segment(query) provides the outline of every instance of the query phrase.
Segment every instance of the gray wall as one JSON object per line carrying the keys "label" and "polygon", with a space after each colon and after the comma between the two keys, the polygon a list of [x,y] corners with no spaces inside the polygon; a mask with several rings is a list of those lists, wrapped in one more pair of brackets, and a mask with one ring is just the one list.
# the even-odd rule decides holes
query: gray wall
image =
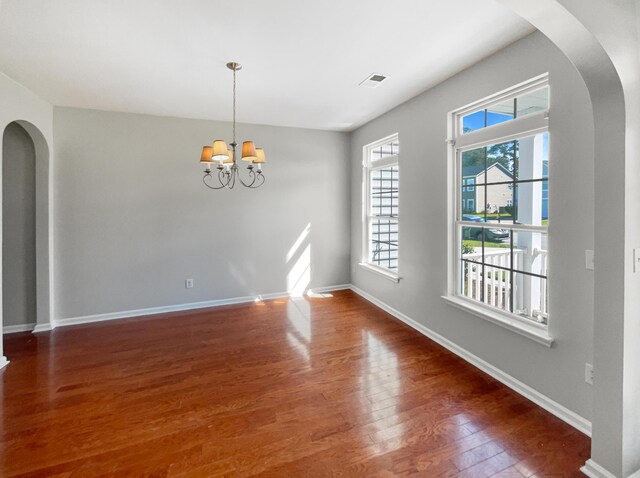
{"label": "gray wall", "polygon": [[[201,183],[203,166],[198,163],[202,146],[218,138],[231,140],[231,124],[225,123],[55,107],[54,112],[54,140],[56,156],[54,175],[55,219],[55,316],[59,319],[169,305],[287,291],[289,271],[301,269],[306,247],[310,246],[311,287],[349,283],[349,134],[255,125],[238,125],[238,140],[251,139],[266,149],[266,185],[255,191],[238,186],[233,190],[211,191]],[[287,262],[291,247],[309,224],[310,234]],[[193,277],[196,287],[186,290],[184,280]]]}
{"label": "gray wall", "polygon": [[[358,129],[352,136],[351,152],[352,174],[352,283],[386,303],[587,419],[591,418],[592,396],[590,388],[584,381],[584,363],[592,361],[593,323],[593,272],[585,270],[584,250],[593,249],[594,224],[593,117],[588,92],[578,73],[558,49],[540,34],[534,33]],[[548,71],[550,75],[552,103],[550,113],[550,314],[550,331],[557,343],[549,349],[517,334],[447,305],[441,297],[447,293],[447,112]],[[361,214],[362,146],[396,132],[400,135],[400,237],[399,266],[402,279],[397,285],[356,265],[361,259]]]}
{"label": "gray wall", "polygon": [[2,253],[4,258],[2,267],[3,325],[36,324],[36,272],[35,239],[36,224],[35,219],[35,147],[28,133],[16,123],[10,123],[5,129],[3,139],[2,184],[2,239]]}

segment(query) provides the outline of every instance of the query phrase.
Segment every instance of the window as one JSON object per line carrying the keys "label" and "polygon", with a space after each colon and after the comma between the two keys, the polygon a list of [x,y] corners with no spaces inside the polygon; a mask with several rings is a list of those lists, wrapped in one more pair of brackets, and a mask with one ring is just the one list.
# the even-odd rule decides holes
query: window
{"label": "window", "polygon": [[[450,159],[452,163],[452,206],[453,221],[449,296],[461,303],[475,304],[472,309],[510,324],[530,330],[546,329],[549,315],[548,298],[549,144],[548,121],[549,95],[548,77],[543,76],[450,114]],[[474,177],[476,211],[470,216],[469,180]]]}
{"label": "window", "polygon": [[467,202],[467,209],[471,212],[475,212],[475,203],[474,199],[468,199]]}
{"label": "window", "polygon": [[397,134],[371,144],[364,148],[363,172],[365,197],[363,207],[363,259],[362,264],[395,280],[398,279],[398,263],[399,191],[399,143]]}
{"label": "window", "polygon": [[467,192],[473,192],[475,189],[475,178],[463,178],[463,190]]}
{"label": "window", "polygon": [[534,113],[547,110],[549,103],[549,89],[548,85],[537,85],[537,87],[527,91],[517,96],[508,98],[502,101],[488,105],[472,112],[468,113],[461,117],[462,129],[463,134],[469,133],[484,128],[502,123]]}

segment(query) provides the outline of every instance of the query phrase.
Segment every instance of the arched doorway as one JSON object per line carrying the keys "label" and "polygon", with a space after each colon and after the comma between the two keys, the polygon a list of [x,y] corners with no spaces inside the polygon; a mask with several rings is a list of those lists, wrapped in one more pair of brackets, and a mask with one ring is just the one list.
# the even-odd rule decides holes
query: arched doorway
{"label": "arched doorway", "polygon": [[594,113],[595,191],[595,250],[596,258],[594,297],[594,338],[593,363],[598,378],[593,384],[592,443],[591,457],[581,470],[589,477],[637,476],[640,471],[640,415],[637,404],[640,393],[640,349],[636,346],[640,332],[637,311],[640,307],[640,276],[632,269],[633,249],[640,238],[640,216],[625,211],[635,211],[640,195],[637,179],[640,173],[639,151],[640,99],[640,63],[638,59],[638,12],[635,2],[548,0],[498,0],[503,4],[530,22],[559,47],[580,73],[590,93]]}
{"label": "arched doorway", "polygon": [[[17,120],[7,124],[3,131],[2,166],[8,175],[2,182],[3,213],[9,215],[6,229],[3,218],[2,232],[8,234],[6,248],[3,241],[3,252],[24,256],[20,261],[2,254],[2,287],[4,292],[2,300],[2,324],[10,330],[32,330],[36,332],[51,330],[53,326],[51,306],[52,236],[50,225],[52,203],[51,199],[50,154],[48,143],[40,129],[30,122],[22,120]],[[16,245],[18,232],[10,229],[18,224],[22,229],[22,238],[27,239],[25,244]],[[14,297],[8,297],[19,287],[24,288]],[[5,188],[8,188],[6,197],[8,203],[5,208]],[[17,214],[11,203],[22,211]],[[6,184],[12,180],[19,184]],[[13,283],[5,286],[6,281]],[[5,311],[9,316],[5,317]]]}
{"label": "arched doorway", "polygon": [[14,121],[6,127],[3,137],[2,186],[2,303],[3,325],[4,330],[13,331],[32,330],[37,323],[36,258],[36,207],[35,200],[36,156],[35,145],[27,131]]}

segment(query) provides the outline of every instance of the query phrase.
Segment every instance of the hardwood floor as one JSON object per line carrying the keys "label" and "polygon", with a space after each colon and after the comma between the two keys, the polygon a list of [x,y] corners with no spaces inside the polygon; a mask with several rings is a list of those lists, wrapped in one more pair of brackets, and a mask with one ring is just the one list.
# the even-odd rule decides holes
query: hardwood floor
{"label": "hardwood floor", "polygon": [[339,291],[326,298],[278,300],[64,328],[41,334],[22,333],[5,336],[5,351],[12,363],[2,371],[1,445],[2,477],[179,476],[356,476],[563,477],[582,476],[577,470],[589,456],[590,439],[351,292]]}

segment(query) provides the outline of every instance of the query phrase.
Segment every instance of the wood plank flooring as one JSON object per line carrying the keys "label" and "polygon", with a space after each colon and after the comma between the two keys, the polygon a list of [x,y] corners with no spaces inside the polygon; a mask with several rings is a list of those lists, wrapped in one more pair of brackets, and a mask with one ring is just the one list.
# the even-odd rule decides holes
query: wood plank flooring
{"label": "wood plank flooring", "polygon": [[21,333],[4,336],[6,354],[12,362],[2,372],[0,424],[1,477],[42,477],[144,476],[163,477],[264,476],[278,477],[329,476],[577,477],[579,468],[589,456],[590,439],[351,292],[339,291],[326,298],[286,299],[63,328],[40,334]]}

